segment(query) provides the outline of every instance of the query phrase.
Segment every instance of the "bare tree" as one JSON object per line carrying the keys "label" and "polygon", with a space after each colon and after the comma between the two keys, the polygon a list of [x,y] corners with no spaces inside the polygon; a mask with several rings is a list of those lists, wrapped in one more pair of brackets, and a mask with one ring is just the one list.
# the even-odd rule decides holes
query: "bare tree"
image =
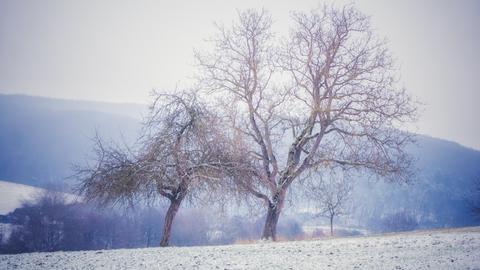
{"label": "bare tree", "polygon": [[95,165],[79,170],[81,181],[80,191],[88,199],[110,204],[132,205],[140,201],[150,201],[160,197],[169,200],[169,206],[166,214],[160,246],[168,246],[173,222],[176,214],[185,198],[194,199],[203,191],[217,188],[221,183],[222,166],[228,166],[225,162],[225,151],[229,149],[220,127],[219,120],[212,112],[208,111],[203,103],[199,101],[196,94],[192,92],[182,92],[175,94],[165,94],[157,93],[150,111],[150,115],[145,125],[139,149],[135,151],[110,145],[108,146],[98,138],[96,150],[97,161]]}
{"label": "bare tree", "polygon": [[239,144],[248,152],[254,173],[250,179],[243,177],[238,178],[239,186],[263,201],[268,208],[262,238],[276,240],[276,227],[284,204],[287,191],[293,182],[304,172],[312,169],[321,170],[326,164],[368,170],[378,175],[397,180],[407,179],[410,160],[403,150],[405,145],[411,141],[411,135],[398,130],[402,123],[413,119],[415,108],[404,90],[396,87],[395,69],[385,43],[372,33],[368,18],[351,6],[340,8],[326,6],[308,13],[293,13],[294,26],[289,37],[279,41],[280,46],[275,46],[274,36],[271,30],[272,20],[266,11],[247,10],[239,13],[239,20],[229,28],[219,25],[217,34],[212,40],[214,48],[211,52],[197,52],[196,57],[201,70],[200,79],[211,95],[216,94],[237,137],[246,142]]}
{"label": "bare tree", "polygon": [[306,197],[313,202],[318,211],[318,215],[329,219],[330,229],[330,235],[333,236],[333,222],[335,217],[347,214],[349,208],[349,204],[354,186],[354,182],[349,179],[344,175],[341,175],[337,173],[328,173],[326,177],[321,177],[321,181],[310,181],[310,184],[305,191]]}

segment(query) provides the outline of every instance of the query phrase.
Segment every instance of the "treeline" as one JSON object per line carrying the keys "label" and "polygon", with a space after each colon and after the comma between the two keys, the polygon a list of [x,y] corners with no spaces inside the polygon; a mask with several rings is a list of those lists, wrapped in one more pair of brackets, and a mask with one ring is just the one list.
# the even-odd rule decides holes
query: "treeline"
{"label": "treeline", "polygon": [[[108,249],[153,247],[158,246],[161,238],[161,229],[165,222],[162,218],[167,210],[163,207],[149,207],[137,208],[133,211],[115,210],[108,208],[102,209],[97,206],[80,202],[67,202],[62,195],[54,193],[47,193],[32,202],[27,203],[2,218],[3,225],[8,225],[0,234],[0,254],[32,252],[71,251]],[[261,232],[263,217],[250,220],[239,216],[227,217],[219,222],[212,222],[205,211],[197,209],[184,209],[175,221],[171,243],[176,246],[227,244],[258,239]],[[279,231],[284,239],[294,239],[301,236],[303,232],[300,225],[295,220],[287,220],[279,225]]]}

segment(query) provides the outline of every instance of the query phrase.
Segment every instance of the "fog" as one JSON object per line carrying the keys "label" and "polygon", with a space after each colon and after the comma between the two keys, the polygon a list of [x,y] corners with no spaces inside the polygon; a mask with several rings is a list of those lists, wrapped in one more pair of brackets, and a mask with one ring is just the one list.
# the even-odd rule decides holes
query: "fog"
{"label": "fog", "polygon": [[[450,2],[444,1],[357,1],[341,11],[335,8],[349,2],[339,1],[314,15],[305,14],[295,17],[297,30],[287,39],[295,10],[305,11],[321,5],[316,1],[263,1],[219,2],[103,1],[64,2],[60,1],[5,1],[0,3],[0,180],[49,189],[33,198],[26,198],[22,206],[0,216],[0,253],[12,253],[149,247],[210,245],[248,243],[259,240],[298,240],[480,225],[480,134],[477,74],[480,69],[480,16],[480,3],[475,1]],[[64,193],[76,193],[80,198],[74,202],[62,198]],[[230,30],[212,35],[223,24]],[[269,33],[272,15],[274,36]],[[392,69],[389,50],[396,62]],[[272,44],[280,47],[271,54]],[[371,37],[371,30],[382,38]],[[240,22],[228,28],[237,18]],[[257,12],[246,8],[265,9]]]}
{"label": "fog", "polygon": [[[188,85],[194,75],[193,58],[193,49],[206,47],[204,40],[215,30],[214,22],[230,23],[236,15],[236,9],[255,8],[264,8],[270,11],[275,19],[274,30],[280,35],[285,35],[290,24],[289,12],[293,10],[306,10],[319,6],[318,1],[242,1],[234,2],[203,1],[181,2],[147,1],[140,3],[125,1],[82,1],[78,2],[6,0],[0,3],[0,93],[17,93],[74,99],[126,102],[148,103],[151,89],[172,89],[179,85]],[[359,9],[370,15],[379,35],[386,37],[400,67],[401,81],[413,96],[425,104],[419,122],[409,128],[413,131],[459,142],[480,150],[480,126],[474,117],[480,114],[476,101],[480,99],[476,77],[480,67],[480,56],[477,52],[480,42],[479,22],[480,4],[476,1],[365,1],[355,1]]]}

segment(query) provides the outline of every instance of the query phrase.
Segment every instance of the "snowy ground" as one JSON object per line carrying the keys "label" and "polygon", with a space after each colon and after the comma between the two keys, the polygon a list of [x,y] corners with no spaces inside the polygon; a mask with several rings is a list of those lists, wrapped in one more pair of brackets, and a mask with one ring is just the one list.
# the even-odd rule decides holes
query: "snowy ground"
{"label": "snowy ground", "polygon": [[378,236],[291,242],[271,243],[262,243],[243,245],[199,247],[181,247],[113,250],[103,251],[36,253],[17,255],[0,255],[0,269],[480,269],[480,227],[449,230],[426,231]]}

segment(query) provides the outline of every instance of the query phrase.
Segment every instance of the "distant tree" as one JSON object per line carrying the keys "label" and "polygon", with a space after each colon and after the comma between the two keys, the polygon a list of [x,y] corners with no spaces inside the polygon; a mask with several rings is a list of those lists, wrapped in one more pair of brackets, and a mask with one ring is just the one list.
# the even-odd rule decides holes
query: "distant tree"
{"label": "distant tree", "polygon": [[11,215],[11,221],[15,226],[8,240],[8,251],[14,253],[40,251],[55,251],[61,249],[64,236],[62,232],[63,230],[63,219],[68,213],[65,208],[66,200],[63,194],[56,192],[45,191],[40,194],[32,201],[23,203],[22,207],[15,210]]}
{"label": "distant tree", "polygon": [[467,202],[473,215],[479,218],[480,218],[480,174],[478,174],[473,182],[473,187],[467,196]]}
{"label": "distant tree", "polygon": [[377,175],[398,181],[409,179],[410,157],[403,151],[413,136],[398,129],[405,121],[414,120],[415,108],[405,90],[396,86],[396,70],[385,42],[373,33],[368,17],[351,5],[342,7],[328,6],[307,13],[295,12],[292,16],[294,25],[288,38],[275,41],[271,27],[272,20],[268,12],[251,10],[240,12],[238,20],[231,27],[219,26],[218,33],[212,38],[213,50],[195,54],[201,69],[200,80],[211,95],[217,95],[220,107],[229,118],[230,128],[245,142],[237,145],[246,149],[253,168],[252,177],[237,177],[239,187],[262,201],[267,209],[266,218],[262,238],[275,240],[278,221],[284,206],[287,192],[294,182],[305,172],[334,164],[345,167],[367,170]]}
{"label": "distant tree", "polygon": [[[161,232],[157,229],[163,227],[163,220],[157,217],[166,213],[166,208],[144,208],[136,207],[134,211],[117,209],[104,209],[97,206],[80,202],[70,202],[52,197],[49,192],[26,204],[5,216],[12,233],[7,233],[5,238],[0,240],[0,253],[21,253],[26,252],[92,250],[105,249],[146,247],[158,244],[161,238]],[[171,241],[177,245],[200,245],[210,244],[207,235],[211,223],[206,219],[201,211],[194,211],[190,210],[178,217],[179,226],[175,228],[175,234]]]}
{"label": "distant tree", "polygon": [[388,215],[382,219],[382,231],[386,232],[390,232],[409,231],[416,229],[418,227],[418,223],[416,219],[413,214],[406,211],[400,211],[395,213]]}
{"label": "distant tree", "polygon": [[97,161],[94,165],[78,169],[78,173],[81,183],[79,191],[88,200],[98,201],[104,204],[134,205],[139,202],[155,200],[159,198],[168,199],[169,205],[165,218],[160,246],[168,246],[174,218],[185,198],[194,199],[203,192],[217,188],[221,183],[223,169],[227,169],[231,164],[226,153],[230,147],[225,135],[219,118],[202,103],[193,91],[189,92],[184,91],[176,94],[155,93],[155,99],[151,107],[149,116],[144,127],[144,132],[139,142],[140,146],[137,150],[125,149],[112,145],[107,145],[97,137],[96,142],[96,153]]}
{"label": "distant tree", "polygon": [[330,173],[325,177],[321,177],[321,180],[311,181],[306,190],[306,197],[312,201],[319,212],[317,216],[322,216],[329,219],[330,229],[330,234],[332,237],[334,233],[333,228],[333,222],[335,217],[347,214],[350,206],[349,203],[351,199],[354,183],[351,179],[347,179],[347,176],[340,174]]}

